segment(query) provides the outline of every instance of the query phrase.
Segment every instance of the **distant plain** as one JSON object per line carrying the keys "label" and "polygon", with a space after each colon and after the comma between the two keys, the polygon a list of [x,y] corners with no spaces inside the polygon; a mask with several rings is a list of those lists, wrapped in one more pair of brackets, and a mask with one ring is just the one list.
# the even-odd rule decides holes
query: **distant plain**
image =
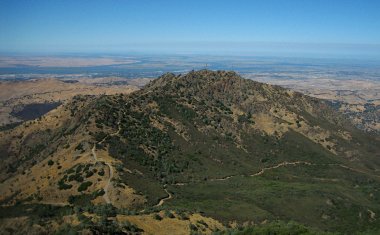
{"label": "distant plain", "polygon": [[[28,95],[33,95],[33,89],[27,87],[33,83],[19,84],[13,82],[18,81],[48,79],[57,79],[66,83],[62,86],[49,80],[52,86],[45,85],[43,89],[50,92],[62,89],[66,90],[63,94],[53,99],[49,96],[41,99],[45,102],[54,102],[61,101],[58,97],[65,96],[66,93],[70,93],[69,97],[77,94],[80,89],[90,90],[97,86],[98,93],[109,92],[115,93],[126,87],[136,89],[143,86],[153,79],[167,72],[178,74],[186,73],[192,70],[208,69],[215,70],[233,70],[246,78],[287,88],[315,97],[332,101],[338,109],[349,117],[357,126],[368,131],[380,131],[380,61],[372,60],[305,58],[270,57],[239,56],[186,55],[75,55],[53,56],[0,56],[0,88],[2,96],[0,106],[2,113],[1,125],[17,122],[19,120],[9,114],[21,108],[17,104],[24,104],[24,102],[7,95],[10,91],[9,86],[21,86],[28,90]],[[82,87],[75,92],[67,91],[77,86]],[[74,81],[79,83],[73,84],[67,84]],[[27,103],[35,102],[29,99]]]}

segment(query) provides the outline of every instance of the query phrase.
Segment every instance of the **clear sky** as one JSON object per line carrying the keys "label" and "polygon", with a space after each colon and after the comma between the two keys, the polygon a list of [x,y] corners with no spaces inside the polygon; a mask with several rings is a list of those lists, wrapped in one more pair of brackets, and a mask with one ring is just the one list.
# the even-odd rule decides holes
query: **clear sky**
{"label": "clear sky", "polygon": [[214,0],[150,0],[87,0],[0,0],[0,52],[32,52],[50,53],[73,52],[113,53],[136,52],[181,53],[225,53],[255,55],[267,54],[272,55],[293,55],[311,54],[348,56],[352,55],[380,57],[380,0]]}

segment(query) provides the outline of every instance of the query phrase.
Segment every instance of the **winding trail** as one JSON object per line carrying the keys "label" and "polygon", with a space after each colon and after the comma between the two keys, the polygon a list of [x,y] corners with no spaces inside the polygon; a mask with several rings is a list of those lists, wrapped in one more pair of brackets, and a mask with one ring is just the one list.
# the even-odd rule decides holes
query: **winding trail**
{"label": "winding trail", "polygon": [[[257,176],[264,174],[265,171],[274,169],[285,166],[292,165],[304,164],[307,165],[313,165],[312,163],[308,162],[301,161],[298,161],[294,162],[284,162],[280,163],[277,165],[270,167],[263,168],[258,172],[254,174],[248,175],[252,177]],[[231,176],[226,176],[222,178],[209,179],[211,180],[209,181],[224,181],[230,179],[234,177],[241,176],[247,176],[245,175],[229,175]],[[179,185],[184,185],[182,184],[176,184]]]}
{"label": "winding trail", "polygon": [[[103,189],[105,193],[104,193],[103,197],[105,201],[107,204],[111,204],[111,201],[108,194],[108,190],[111,184],[111,179],[112,181],[114,171],[113,168],[112,164],[104,159],[102,159],[109,169],[109,177],[106,184]],[[96,162],[99,162],[99,160],[96,153],[96,144],[100,144],[105,141],[105,139],[109,136],[105,136],[102,140],[97,143],[94,144],[92,149],[91,149],[93,157]],[[118,131],[109,135],[110,136],[118,135],[119,134],[121,130],[120,123],[118,123]]]}
{"label": "winding trail", "polygon": [[274,169],[285,166],[292,165],[297,165],[301,164],[308,165],[316,165],[309,162],[302,161],[290,162],[285,161],[285,162],[280,163],[277,165],[270,167],[268,167],[261,169],[262,170],[254,174],[249,175],[252,177],[261,175],[265,173],[265,171]]}
{"label": "winding trail", "polygon": [[[305,161],[301,161],[289,162],[285,161],[276,165],[275,166],[262,168],[259,172],[253,174],[247,175],[239,174],[235,175],[231,175],[220,178],[209,179],[209,181],[224,181],[232,178],[235,177],[241,176],[242,177],[248,177],[246,176],[252,177],[259,176],[265,173],[266,171],[276,169],[281,167],[290,166],[301,165],[306,165],[310,166],[312,165],[331,166],[335,166],[343,168],[352,171],[368,175],[369,173],[358,169],[352,168],[348,166],[341,164],[318,164]],[[171,185],[180,186],[185,186],[189,184],[189,182],[179,182],[181,183],[176,183]],[[322,180],[326,181],[328,180],[336,182],[340,180],[338,179],[314,178],[317,180]],[[372,176],[380,178],[380,176],[378,175],[370,175]]]}
{"label": "winding trail", "polygon": [[[110,199],[108,195],[108,190],[110,186],[112,178],[113,178],[113,169],[112,165],[108,162],[104,161],[107,166],[108,166],[109,170],[109,177],[106,184],[103,189],[105,193],[104,193],[103,197],[106,202],[107,203],[111,203]],[[92,149],[92,154],[96,162],[100,161],[99,160],[97,157],[96,152],[96,145],[95,143]]]}
{"label": "winding trail", "polygon": [[172,199],[172,194],[170,192],[169,193],[167,189],[164,189],[165,191],[168,195],[164,198],[161,199],[158,204],[154,205],[154,207],[158,207],[163,205],[164,204],[166,200],[168,200]]}
{"label": "winding trail", "polygon": [[104,200],[105,198],[106,203],[111,203],[111,202],[108,195],[108,187],[109,189],[111,182],[112,177],[113,179],[113,168],[110,163],[106,162],[106,164],[109,168],[109,178],[106,185],[105,184],[104,190],[105,194],[103,196]]}
{"label": "winding trail", "polygon": [[[291,162],[285,161],[274,166],[262,168],[259,172],[253,174],[247,175],[238,174],[236,175],[231,175],[220,178],[209,179],[209,181],[223,181],[231,179],[231,178],[240,176],[247,177],[254,177],[262,175],[267,171],[287,166],[306,165],[310,166],[313,165],[323,165],[336,166],[344,168],[359,173],[368,174],[368,172],[363,171],[346,166],[342,164],[317,164],[305,161],[297,161]],[[104,193],[103,197],[106,203],[111,203],[111,201],[108,194],[108,190],[111,184],[112,179],[114,174],[114,170],[112,164],[105,159],[102,159],[109,169],[109,177],[107,182],[103,189],[105,193]],[[96,153],[96,144],[100,144],[105,141],[107,137],[112,136],[118,135],[121,130],[120,122],[118,122],[118,128],[117,132],[111,134],[105,137],[99,142],[94,144],[91,151],[95,161],[98,162],[99,160]],[[164,190],[167,194],[167,196],[161,199],[154,207],[158,207],[164,205],[165,201],[169,200],[173,198],[172,194],[165,188]],[[189,185],[189,182],[181,182],[173,184],[172,185],[180,186],[184,186]],[[375,177],[380,177],[376,174]],[[328,180],[327,178],[322,180]],[[338,179],[333,179],[336,180]]]}
{"label": "winding trail", "polygon": [[244,176],[242,175],[229,175],[231,176],[226,176],[222,178],[217,178],[211,179],[208,181],[224,181],[234,177],[240,176]]}
{"label": "winding trail", "polygon": [[[301,164],[308,165],[317,165],[309,162],[303,161],[288,162],[286,161],[284,162],[283,162],[271,167],[262,168],[259,172],[253,174],[247,175],[239,174],[226,176],[221,178],[216,178],[210,179],[208,180],[212,182],[215,181],[223,181],[228,180],[232,178],[240,176],[243,177],[253,177],[261,175],[265,173],[265,171],[274,169],[285,166],[292,165],[292,166]],[[189,184],[189,182],[179,182],[171,185],[180,186],[184,186]]]}
{"label": "winding trail", "polygon": [[[310,165],[315,165],[311,163],[303,161],[298,161],[294,162],[284,162],[280,163],[277,165],[270,167],[263,168],[258,172],[254,174],[248,175],[251,177],[257,176],[261,175],[265,173],[265,171],[274,169],[290,165],[297,165],[301,164]],[[220,178],[216,178],[208,180],[210,181],[224,181],[230,179],[234,177],[241,176],[247,176],[246,175],[239,175],[233,175],[227,176]],[[175,185],[184,185],[184,183],[178,183]]]}
{"label": "winding trail", "polygon": [[42,202],[42,201],[39,203],[47,205],[59,206],[63,207],[64,206],[69,206],[70,204],[71,203],[63,202]]}

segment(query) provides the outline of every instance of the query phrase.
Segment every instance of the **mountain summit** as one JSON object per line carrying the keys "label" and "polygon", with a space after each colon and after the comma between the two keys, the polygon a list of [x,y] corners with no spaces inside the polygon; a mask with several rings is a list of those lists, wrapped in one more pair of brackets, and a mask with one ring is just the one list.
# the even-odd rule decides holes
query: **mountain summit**
{"label": "mountain summit", "polygon": [[[202,70],[180,75],[164,74],[140,90],[127,95],[93,96],[79,96],[37,120],[27,122],[10,131],[0,132],[1,170],[2,186],[0,190],[2,204],[9,209],[25,204],[35,203],[82,208],[110,204],[119,210],[139,211],[142,217],[158,208],[177,211],[174,215],[200,212],[203,216],[215,218],[227,225],[230,221],[259,223],[276,220],[293,221],[318,229],[342,233],[379,229],[378,216],[380,212],[380,147],[378,137],[368,135],[355,128],[329,106],[327,102],[278,87],[244,79],[234,72]],[[207,220],[206,225],[193,225],[198,229],[223,229]],[[86,216],[91,217],[91,210]]]}

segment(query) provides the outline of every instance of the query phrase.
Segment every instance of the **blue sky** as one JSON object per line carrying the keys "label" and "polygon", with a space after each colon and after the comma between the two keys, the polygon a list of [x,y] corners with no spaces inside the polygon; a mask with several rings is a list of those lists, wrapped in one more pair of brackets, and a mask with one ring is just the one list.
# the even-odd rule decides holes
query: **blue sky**
{"label": "blue sky", "polygon": [[380,1],[376,0],[246,0],[202,0],[183,1],[155,0],[116,0],[112,1],[82,0],[49,0],[45,1],[33,0],[0,0],[0,52],[27,52],[54,53],[77,52],[110,53],[138,52],[175,53],[201,53],[261,55],[315,55],[327,56],[331,55],[380,57]]}

